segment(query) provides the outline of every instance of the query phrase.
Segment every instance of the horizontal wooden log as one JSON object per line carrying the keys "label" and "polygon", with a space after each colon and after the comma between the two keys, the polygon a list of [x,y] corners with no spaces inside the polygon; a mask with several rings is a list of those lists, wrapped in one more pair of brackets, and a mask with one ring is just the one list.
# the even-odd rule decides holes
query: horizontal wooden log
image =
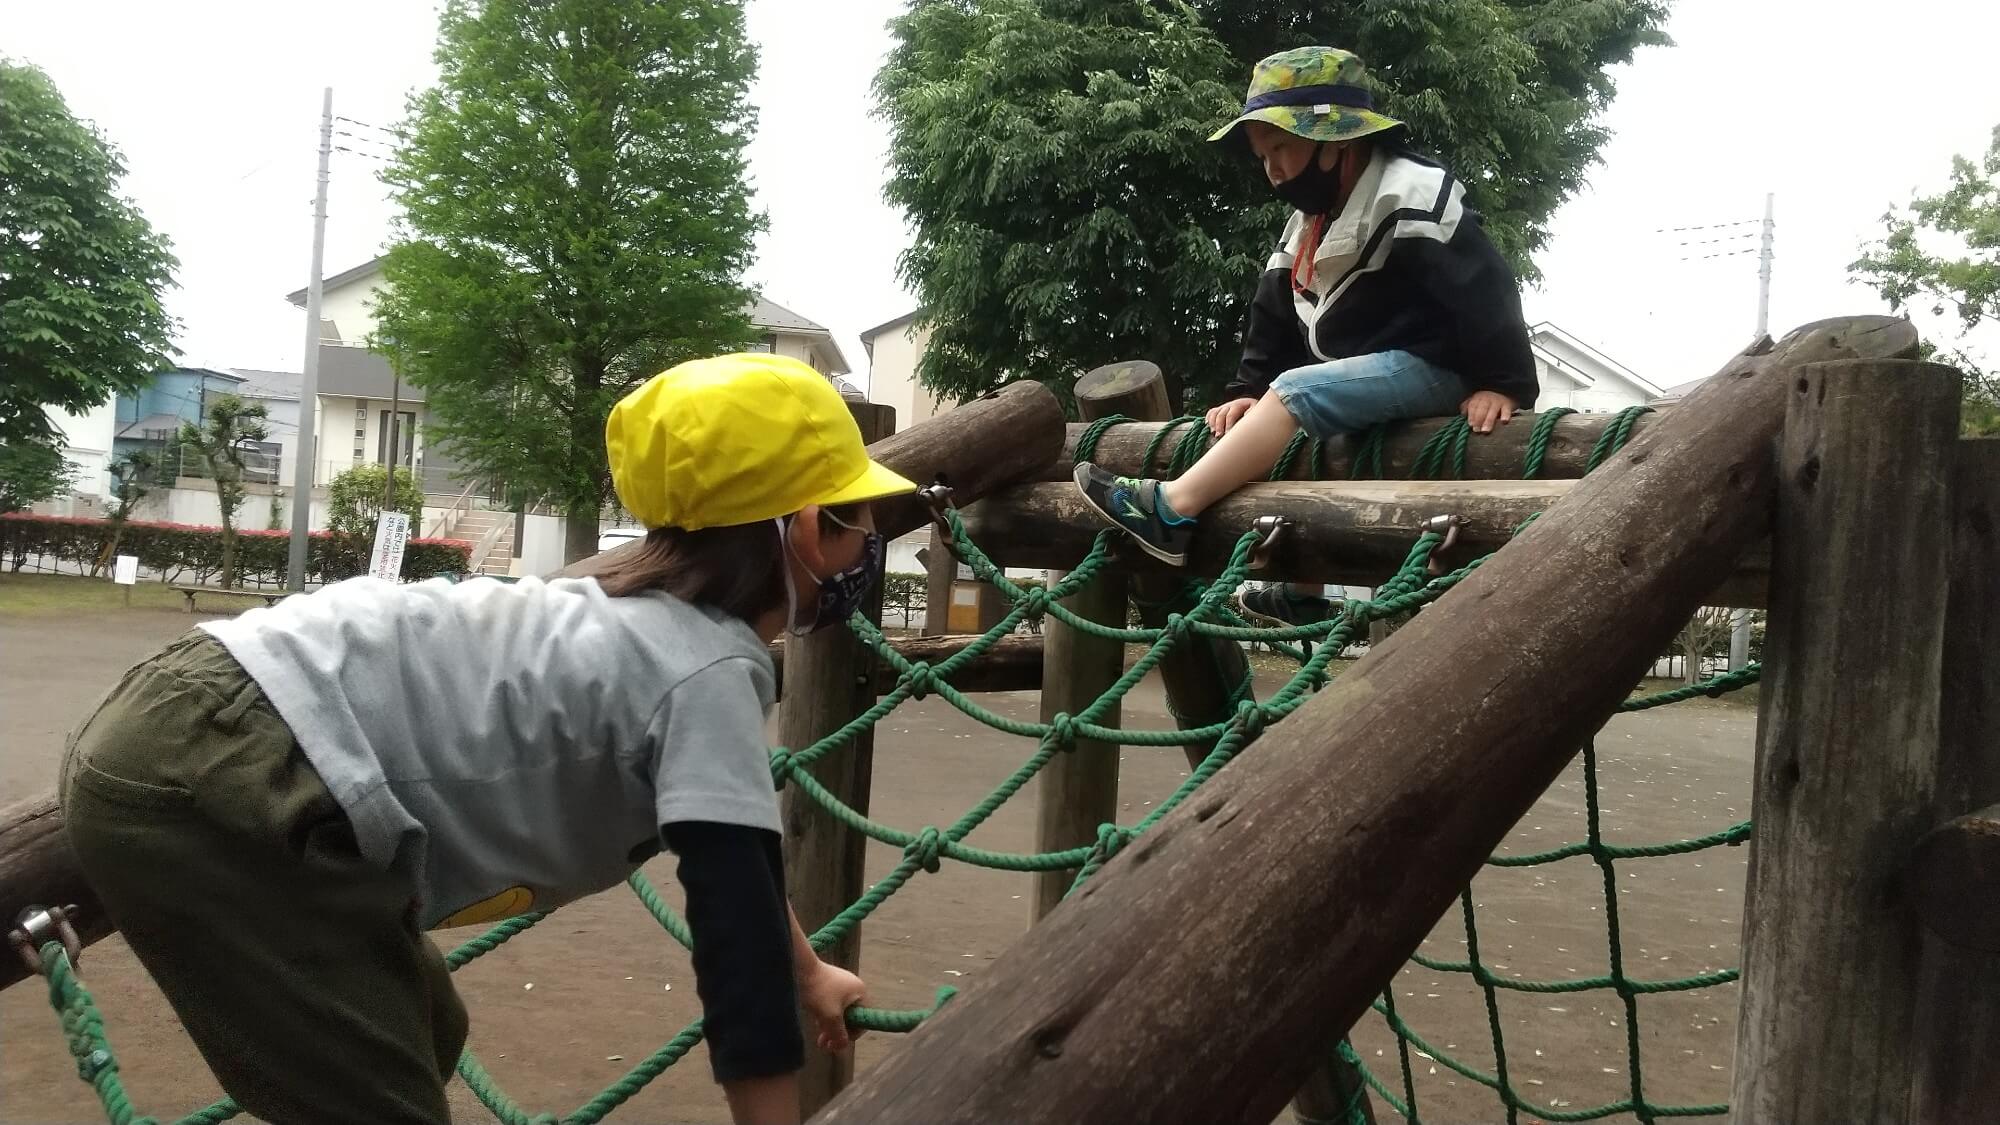
{"label": "horizontal wooden log", "polygon": [[[1987,954],[2000,954],[2000,804],[1955,818],[1924,836],[1917,844],[1907,876],[1911,900],[1927,928],[1957,948]],[[2000,996],[1990,996],[1988,1001],[2000,1003]]]}
{"label": "horizontal wooden log", "polygon": [[[1039,635],[1015,635],[1005,637],[951,678],[952,686],[963,692],[1039,691],[1042,680],[1043,638]],[[912,662],[923,662],[935,666],[965,650],[980,638],[963,634],[951,635],[893,637],[889,643],[897,654]],[[878,660],[875,669],[875,691],[878,696],[892,691],[898,678],[895,669],[886,661]],[[767,649],[777,673],[782,698],[785,661],[784,641],[773,642]]]}
{"label": "horizontal wooden log", "polygon": [[[1094,460],[1100,467],[1125,476],[1160,476],[1189,426],[1147,421],[1117,425],[1106,431],[1097,444]],[[1528,445],[1538,414],[1519,414],[1489,435],[1472,435],[1467,445],[1464,478],[1509,480],[1523,477]],[[1616,417],[1615,413],[1571,414],[1554,423],[1539,479],[1575,479],[1584,476],[1594,446]],[[1416,478],[1416,463],[1425,445],[1452,418],[1426,418],[1395,424],[1384,438],[1381,477],[1392,480]],[[1354,443],[1344,439],[1323,443],[1317,472],[1305,456],[1297,457],[1285,476],[1295,480],[1344,480],[1354,478]],[[1088,425],[1084,423],[1068,423],[1061,456],[1039,479],[1054,481],[1070,480],[1077,444]],[[1636,437],[1678,408],[1669,402],[1636,419],[1630,435]],[[1148,463],[1146,452],[1162,429],[1172,429]]]}
{"label": "horizontal wooden log", "polygon": [[1914,335],[1879,316],[1816,325],[1736,359],[1666,420],[1576,487],[1516,541],[1318,694],[1110,863],[815,1119],[822,1125],[1034,1121],[1271,1122],[1332,1040],[1364,1013],[1471,878],[1747,548],[1768,531],[1776,470],[1771,456],[1794,363],[1914,345]]}
{"label": "horizontal wooden log", "polygon": [[[1277,516],[1291,522],[1256,577],[1275,581],[1330,582],[1374,587],[1390,577],[1405,559],[1428,519],[1451,514],[1465,519],[1453,549],[1439,561],[1456,565],[1503,546],[1526,519],[1552,507],[1578,485],[1575,481],[1494,481],[1294,481],[1250,484],[1205,512],[1190,548],[1187,574],[1219,575],[1241,535],[1263,516]],[[1068,482],[1023,485],[1008,489],[970,508],[964,515],[971,540],[998,565],[1023,568],[1069,569],[1086,556],[1103,524]],[[1762,607],[1768,582],[1768,551],[1761,545],[1749,552],[1731,577],[1711,596],[1713,605]],[[1129,544],[1120,547],[1122,558],[1139,574],[1170,569]]]}
{"label": "horizontal wooden log", "polygon": [[[67,846],[61,810],[53,793],[0,808],[0,930],[13,930],[17,914],[31,905],[55,907],[79,906],[73,921],[82,941],[87,944],[105,937],[114,930]],[[0,952],[0,989],[28,976],[25,965],[11,947]]]}

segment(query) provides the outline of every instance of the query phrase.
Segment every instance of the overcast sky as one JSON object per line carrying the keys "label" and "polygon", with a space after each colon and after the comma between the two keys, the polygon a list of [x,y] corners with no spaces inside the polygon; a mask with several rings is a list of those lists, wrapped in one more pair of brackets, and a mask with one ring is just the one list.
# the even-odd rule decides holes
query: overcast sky
{"label": "overcast sky", "polygon": [[[1889,204],[1942,183],[1953,153],[1980,153],[2000,115],[2000,85],[1991,80],[1991,45],[2000,39],[2000,8],[1948,0],[1903,0],[1889,19],[1879,4],[1848,0],[1678,0],[1669,30],[1677,46],[1651,49],[1617,75],[1619,93],[1604,122],[1617,133],[1585,191],[1560,211],[1540,262],[1546,278],[1525,297],[1530,320],[1550,319],[1663,387],[1708,374],[1746,341],[1755,323],[1756,255],[1678,261],[1685,254],[1754,247],[1754,225],[1714,232],[1751,239],[1690,248],[1657,229],[1759,219],[1766,191],[1776,193],[1777,248],[1771,319],[1774,334],[1810,319],[1882,307],[1870,292],[1846,283],[1845,268]],[[180,289],[168,297],[188,363],[297,370],[306,337],[302,314],[282,298],[306,282],[319,90],[333,86],[336,115],[381,127],[400,119],[405,92],[432,79],[433,7],[407,0],[357,0],[332,8],[240,2],[181,5],[101,0],[0,0],[0,53],[44,67],[79,115],[94,120],[122,150],[131,168],[124,188],[175,245]],[[881,201],[886,132],[871,115],[870,81],[890,42],[884,26],[901,0],[751,0],[748,29],[762,52],[751,173],[770,224],[748,281],[773,299],[831,328],[857,372],[866,372],[857,334],[912,307],[894,269],[906,236],[900,215]],[[375,177],[378,147],[338,136],[332,182],[326,261],[329,275],[375,256],[387,236],[391,210]],[[369,138],[369,128],[339,122],[338,129]]]}

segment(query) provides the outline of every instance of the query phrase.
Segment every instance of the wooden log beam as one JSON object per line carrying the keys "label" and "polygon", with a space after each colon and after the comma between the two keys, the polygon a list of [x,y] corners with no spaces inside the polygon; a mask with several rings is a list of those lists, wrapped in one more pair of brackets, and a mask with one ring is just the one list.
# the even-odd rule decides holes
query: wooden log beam
{"label": "wooden log beam", "polygon": [[[1035,777],[1036,852],[1058,851],[1094,843],[1099,825],[1117,822],[1120,745],[1078,737],[1073,748],[1056,756]],[[1043,622],[1044,655],[1043,687],[1039,702],[1039,719],[1046,724],[1060,714],[1077,715],[1097,701],[1124,673],[1124,642],[1096,637],[1050,616]],[[1126,621],[1127,579],[1122,570],[1108,569],[1061,604],[1082,619],[1121,628]],[[1037,924],[1055,910],[1074,882],[1075,870],[1033,873],[1029,921]],[[1098,721],[1113,728],[1120,724],[1121,708],[1115,704]],[[1061,582],[1063,574],[1051,573],[1051,582]]]}
{"label": "wooden log beam", "polygon": [[[1205,512],[1190,546],[1186,574],[1212,576],[1221,573],[1238,539],[1262,516],[1278,516],[1292,522],[1256,577],[1267,580],[1379,585],[1398,569],[1428,519],[1444,514],[1465,518],[1454,551],[1439,560],[1458,564],[1503,546],[1523,522],[1558,503],[1580,486],[1576,481],[1495,481],[1296,481],[1249,484]],[[1027,484],[1004,490],[965,511],[966,529],[977,545],[1001,566],[1058,569],[1076,565],[1088,552],[1103,524],[1068,482]],[[1710,597],[1708,604],[1762,607],[1768,580],[1767,551],[1758,544]],[[1135,548],[1121,547],[1121,559],[1134,574],[1177,573]]]}
{"label": "wooden log beam", "polygon": [[[14,929],[16,916],[29,905],[80,907],[73,920],[82,941],[87,945],[113,933],[113,927],[77,865],[64,836],[62,814],[55,794],[51,793],[0,808],[0,932]],[[26,967],[9,947],[0,958],[0,989],[27,977]]]}
{"label": "wooden log beam", "polygon": [[[1110,471],[1129,476],[1159,476],[1189,426],[1173,427],[1162,421],[1146,420],[1112,427],[1099,439],[1094,462]],[[1466,479],[1521,479],[1536,414],[1520,414],[1490,435],[1473,435],[1467,445]],[[1583,476],[1593,449],[1615,414],[1575,414],[1555,423],[1539,477],[1543,479],[1575,479]],[[1394,425],[1383,442],[1382,476],[1387,479],[1411,479],[1423,445],[1452,419],[1428,417]],[[1323,443],[1317,472],[1304,456],[1295,460],[1286,477],[1297,480],[1342,480],[1354,478],[1353,445],[1345,440]],[[1074,464],[1076,446],[1088,423],[1068,424],[1061,455],[1038,479],[1067,482]],[[1679,407],[1665,403],[1635,421],[1631,436],[1638,436]],[[1145,457],[1148,448],[1162,429],[1172,429],[1149,463]]]}
{"label": "wooden log beam", "polygon": [[[1043,638],[1038,635],[1014,635],[1003,638],[951,679],[952,685],[962,692],[1038,691],[1042,683]],[[938,636],[907,636],[891,638],[890,645],[898,655],[912,662],[925,662],[934,666],[958,654],[979,639],[977,635],[949,634]],[[876,660],[874,672],[874,693],[879,696],[893,690],[898,676],[895,669],[885,660]],[[785,641],[773,642],[767,649],[777,674],[781,700],[785,665]]]}
{"label": "wooden log beam", "polygon": [[1953,817],[1951,835],[1930,834],[1929,846],[1946,845],[1926,864],[1920,843],[1910,895],[1927,928],[1918,996],[1918,1023],[1912,1046],[1917,1076],[1909,1120],[1928,1123],[1988,1120],[2000,1096],[2000,958],[1992,914],[2000,894],[2000,743],[1993,734],[2000,721],[2000,560],[2000,440],[1960,441],[1952,481],[1952,543],[1943,657],[1937,790],[1940,816]]}
{"label": "wooden log beam", "polygon": [[1506,834],[1605,719],[1736,558],[1767,529],[1775,473],[1771,456],[1793,367],[1799,361],[1914,347],[1914,333],[1888,317],[1871,317],[1810,325],[1765,354],[1741,356],[1603,469],[1587,478],[1512,544],[1347,672],[1114,860],[1098,877],[975,978],[963,993],[822,1112],[821,1125],[1022,1121],[1270,1122],[1294,1093],[1332,1038],[1359,1018]]}
{"label": "wooden log beam", "polygon": [[1816,364],[1794,371],[1779,461],[1771,608],[1767,635],[1744,918],[1742,988],[1730,1110],[1734,1122],[1906,1121],[1912,1090],[1922,928],[1898,892],[1913,845],[1935,824],[1941,676],[1950,547],[1950,464],[1958,427],[1960,378],[1948,368],[1908,360]]}

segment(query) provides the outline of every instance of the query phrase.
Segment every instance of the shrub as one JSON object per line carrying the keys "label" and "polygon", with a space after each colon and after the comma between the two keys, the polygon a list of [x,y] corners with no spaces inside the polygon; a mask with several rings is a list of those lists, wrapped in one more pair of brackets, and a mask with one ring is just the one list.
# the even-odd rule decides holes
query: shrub
{"label": "shrub", "polygon": [[[125,521],[120,542],[120,552],[137,556],[142,567],[173,583],[186,576],[201,583],[219,572],[223,564],[223,536],[220,528],[147,521]],[[76,564],[81,570],[95,563],[118,530],[109,521],[10,514],[0,517],[0,557],[12,571],[19,571],[30,556],[42,556]],[[284,583],[290,539],[288,531],[237,531],[237,569],[243,579],[260,585]],[[402,566],[402,579],[413,581],[466,571],[472,544],[457,540],[409,539]],[[307,580],[336,581],[365,571],[368,545],[357,547],[322,531],[309,534]]]}

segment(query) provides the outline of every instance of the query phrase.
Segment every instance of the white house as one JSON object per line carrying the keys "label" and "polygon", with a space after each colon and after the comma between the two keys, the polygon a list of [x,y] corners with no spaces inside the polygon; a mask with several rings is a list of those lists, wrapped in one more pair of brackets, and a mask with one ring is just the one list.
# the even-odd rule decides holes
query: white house
{"label": "white house", "polygon": [[[380,257],[323,279],[318,382],[314,424],[317,446],[315,484],[322,485],[342,471],[357,464],[396,462],[414,470],[427,493],[444,494],[458,492],[457,467],[439,448],[424,441],[429,419],[422,390],[398,379],[385,358],[367,349],[367,342],[376,330],[375,295],[385,283]],[[829,329],[770,301],[758,298],[748,310],[752,324],[764,333],[754,348],[789,356],[807,363],[849,393],[853,390],[837,377],[851,372]],[[293,305],[304,307],[307,293],[303,288],[286,296]],[[396,440],[390,440],[392,413],[401,415]]]}
{"label": "white house", "polygon": [[901,430],[928,419],[948,408],[936,395],[919,385],[916,374],[917,366],[929,338],[929,331],[915,325],[916,312],[912,311],[862,332],[860,337],[869,361],[868,401],[891,406],[896,410],[896,427]]}
{"label": "white house", "polygon": [[1544,320],[1528,330],[1541,389],[1535,408],[1567,407],[1585,412],[1614,412],[1631,406],[1649,403],[1666,395],[1664,390],[1552,323]]}
{"label": "white house", "polygon": [[114,444],[118,428],[115,398],[76,414],[52,406],[43,407],[47,420],[61,435],[61,452],[73,471],[69,494],[33,506],[36,512],[50,515],[87,517],[99,515],[111,501],[111,479],[109,468],[114,456]]}

